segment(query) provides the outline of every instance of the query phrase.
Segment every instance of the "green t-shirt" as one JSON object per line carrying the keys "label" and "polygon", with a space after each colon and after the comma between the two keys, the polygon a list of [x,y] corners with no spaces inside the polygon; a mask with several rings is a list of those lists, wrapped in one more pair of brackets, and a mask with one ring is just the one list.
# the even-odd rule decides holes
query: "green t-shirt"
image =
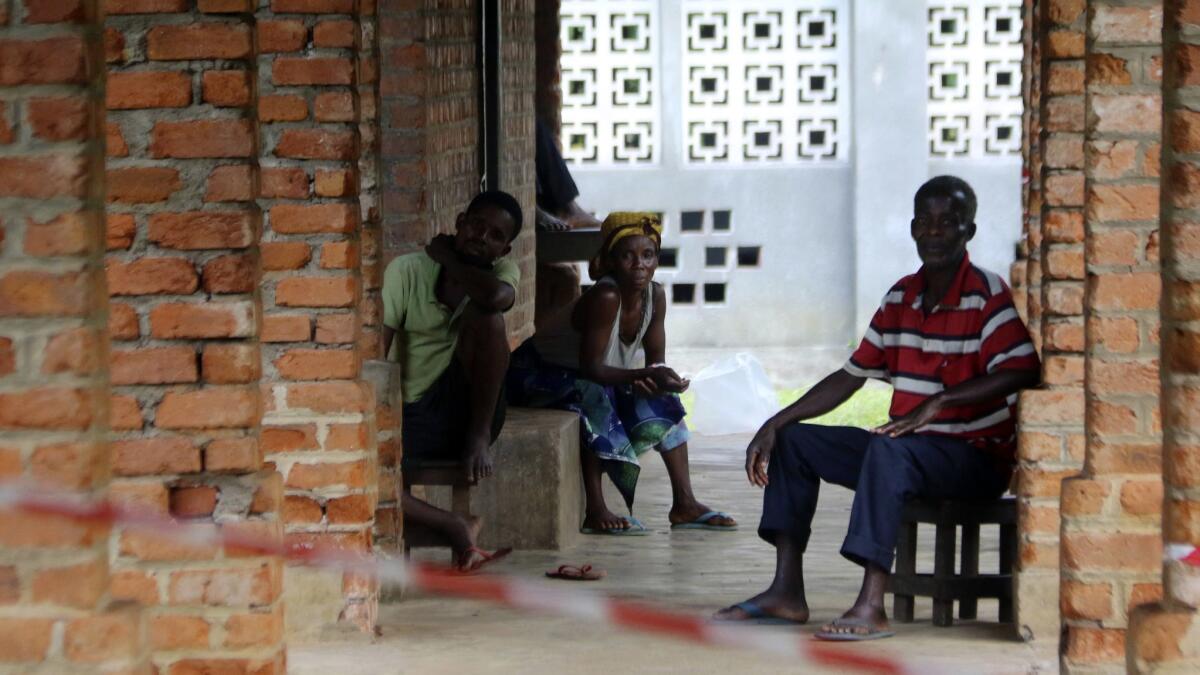
{"label": "green t-shirt", "polygon": [[[397,331],[397,338],[388,355],[389,360],[401,362],[403,399],[406,403],[418,401],[450,364],[456,347],[460,318],[469,300],[465,298],[453,312],[436,299],[436,285],[441,266],[422,251],[398,257],[389,264],[384,274],[382,292],[384,311],[383,325]],[[496,261],[493,270],[498,278],[515,289],[518,285],[520,276],[519,268],[505,257]]]}

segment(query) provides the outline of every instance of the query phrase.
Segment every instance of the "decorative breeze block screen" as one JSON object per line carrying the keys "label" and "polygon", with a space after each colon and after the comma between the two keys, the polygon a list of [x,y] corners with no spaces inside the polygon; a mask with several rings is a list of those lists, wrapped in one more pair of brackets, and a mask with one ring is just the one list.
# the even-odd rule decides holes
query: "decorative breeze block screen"
{"label": "decorative breeze block screen", "polygon": [[783,0],[683,0],[683,46],[682,65],[684,161],[694,163],[787,163],[838,160],[847,157],[849,133],[849,12],[846,0],[803,2]]}
{"label": "decorative breeze block screen", "polygon": [[928,92],[929,148],[931,157],[976,158],[1018,155],[1021,149],[1022,81],[1022,18],[1020,1],[980,2],[961,0],[957,2],[928,2]]}
{"label": "decorative breeze block screen", "polygon": [[657,161],[660,150],[660,80],[658,0],[563,0],[560,13],[563,156],[570,163],[596,164],[649,163]]}

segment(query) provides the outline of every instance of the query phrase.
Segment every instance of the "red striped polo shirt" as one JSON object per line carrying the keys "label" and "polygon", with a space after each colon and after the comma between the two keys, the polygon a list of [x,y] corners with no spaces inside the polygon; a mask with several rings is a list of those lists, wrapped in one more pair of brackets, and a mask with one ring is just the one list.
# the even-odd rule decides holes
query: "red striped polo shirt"
{"label": "red striped polo shirt", "polygon": [[[954,281],[942,301],[927,314],[922,307],[925,282],[921,272],[903,278],[889,290],[871,321],[862,342],[843,368],[853,375],[890,381],[894,390],[889,413],[893,420],[908,414],[929,397],[955,385],[1002,369],[1035,370],[1041,367],[1033,343],[1014,306],[1010,290],[998,275],[973,265],[965,254]],[[1015,461],[1015,395],[970,406],[946,408],[935,420],[917,432],[959,437],[998,456],[1009,463]]]}

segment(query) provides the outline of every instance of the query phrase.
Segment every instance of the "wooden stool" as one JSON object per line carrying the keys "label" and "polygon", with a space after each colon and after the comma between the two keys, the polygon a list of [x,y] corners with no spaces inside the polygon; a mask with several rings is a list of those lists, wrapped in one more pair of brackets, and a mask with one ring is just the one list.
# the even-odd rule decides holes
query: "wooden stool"
{"label": "wooden stool", "polygon": [[[1017,517],[1016,500],[1010,496],[990,501],[911,501],[905,507],[897,544],[896,569],[890,580],[890,589],[894,596],[893,614],[895,621],[913,622],[914,596],[931,597],[933,601],[933,624],[941,627],[953,625],[953,601],[959,600],[959,619],[974,619],[977,615],[977,599],[982,598],[999,598],[999,622],[1012,622],[1012,570],[1017,550],[1016,525]],[[981,524],[999,524],[999,574],[979,574],[980,528]],[[916,574],[918,523],[935,524],[934,574]],[[962,527],[962,544],[959,573],[955,574],[956,529]]]}
{"label": "wooden stool", "polygon": [[[406,466],[403,472],[404,490],[409,491],[412,486],[451,486],[451,511],[456,514],[470,517],[470,488],[476,484],[463,478],[463,465],[457,461],[424,461],[417,464]],[[430,532],[416,529],[404,533],[404,542],[406,554],[412,548],[444,547],[450,545],[444,539]]]}

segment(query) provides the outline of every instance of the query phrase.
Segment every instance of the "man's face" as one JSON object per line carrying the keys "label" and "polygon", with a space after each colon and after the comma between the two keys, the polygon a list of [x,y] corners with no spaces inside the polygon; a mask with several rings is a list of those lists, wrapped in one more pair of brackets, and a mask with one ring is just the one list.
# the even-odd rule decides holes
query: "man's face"
{"label": "man's face", "polygon": [[471,211],[459,214],[456,224],[455,249],[462,257],[490,265],[498,258],[508,253],[510,249],[510,240],[516,225],[506,210],[494,205],[486,204]]}
{"label": "man's face", "polygon": [[943,196],[935,196],[924,199],[922,203],[918,204],[915,216],[911,224],[911,234],[917,246],[918,255],[927,269],[939,269],[957,266],[965,253],[967,242],[973,238],[976,229],[974,222],[968,222],[959,209],[956,200]]}

